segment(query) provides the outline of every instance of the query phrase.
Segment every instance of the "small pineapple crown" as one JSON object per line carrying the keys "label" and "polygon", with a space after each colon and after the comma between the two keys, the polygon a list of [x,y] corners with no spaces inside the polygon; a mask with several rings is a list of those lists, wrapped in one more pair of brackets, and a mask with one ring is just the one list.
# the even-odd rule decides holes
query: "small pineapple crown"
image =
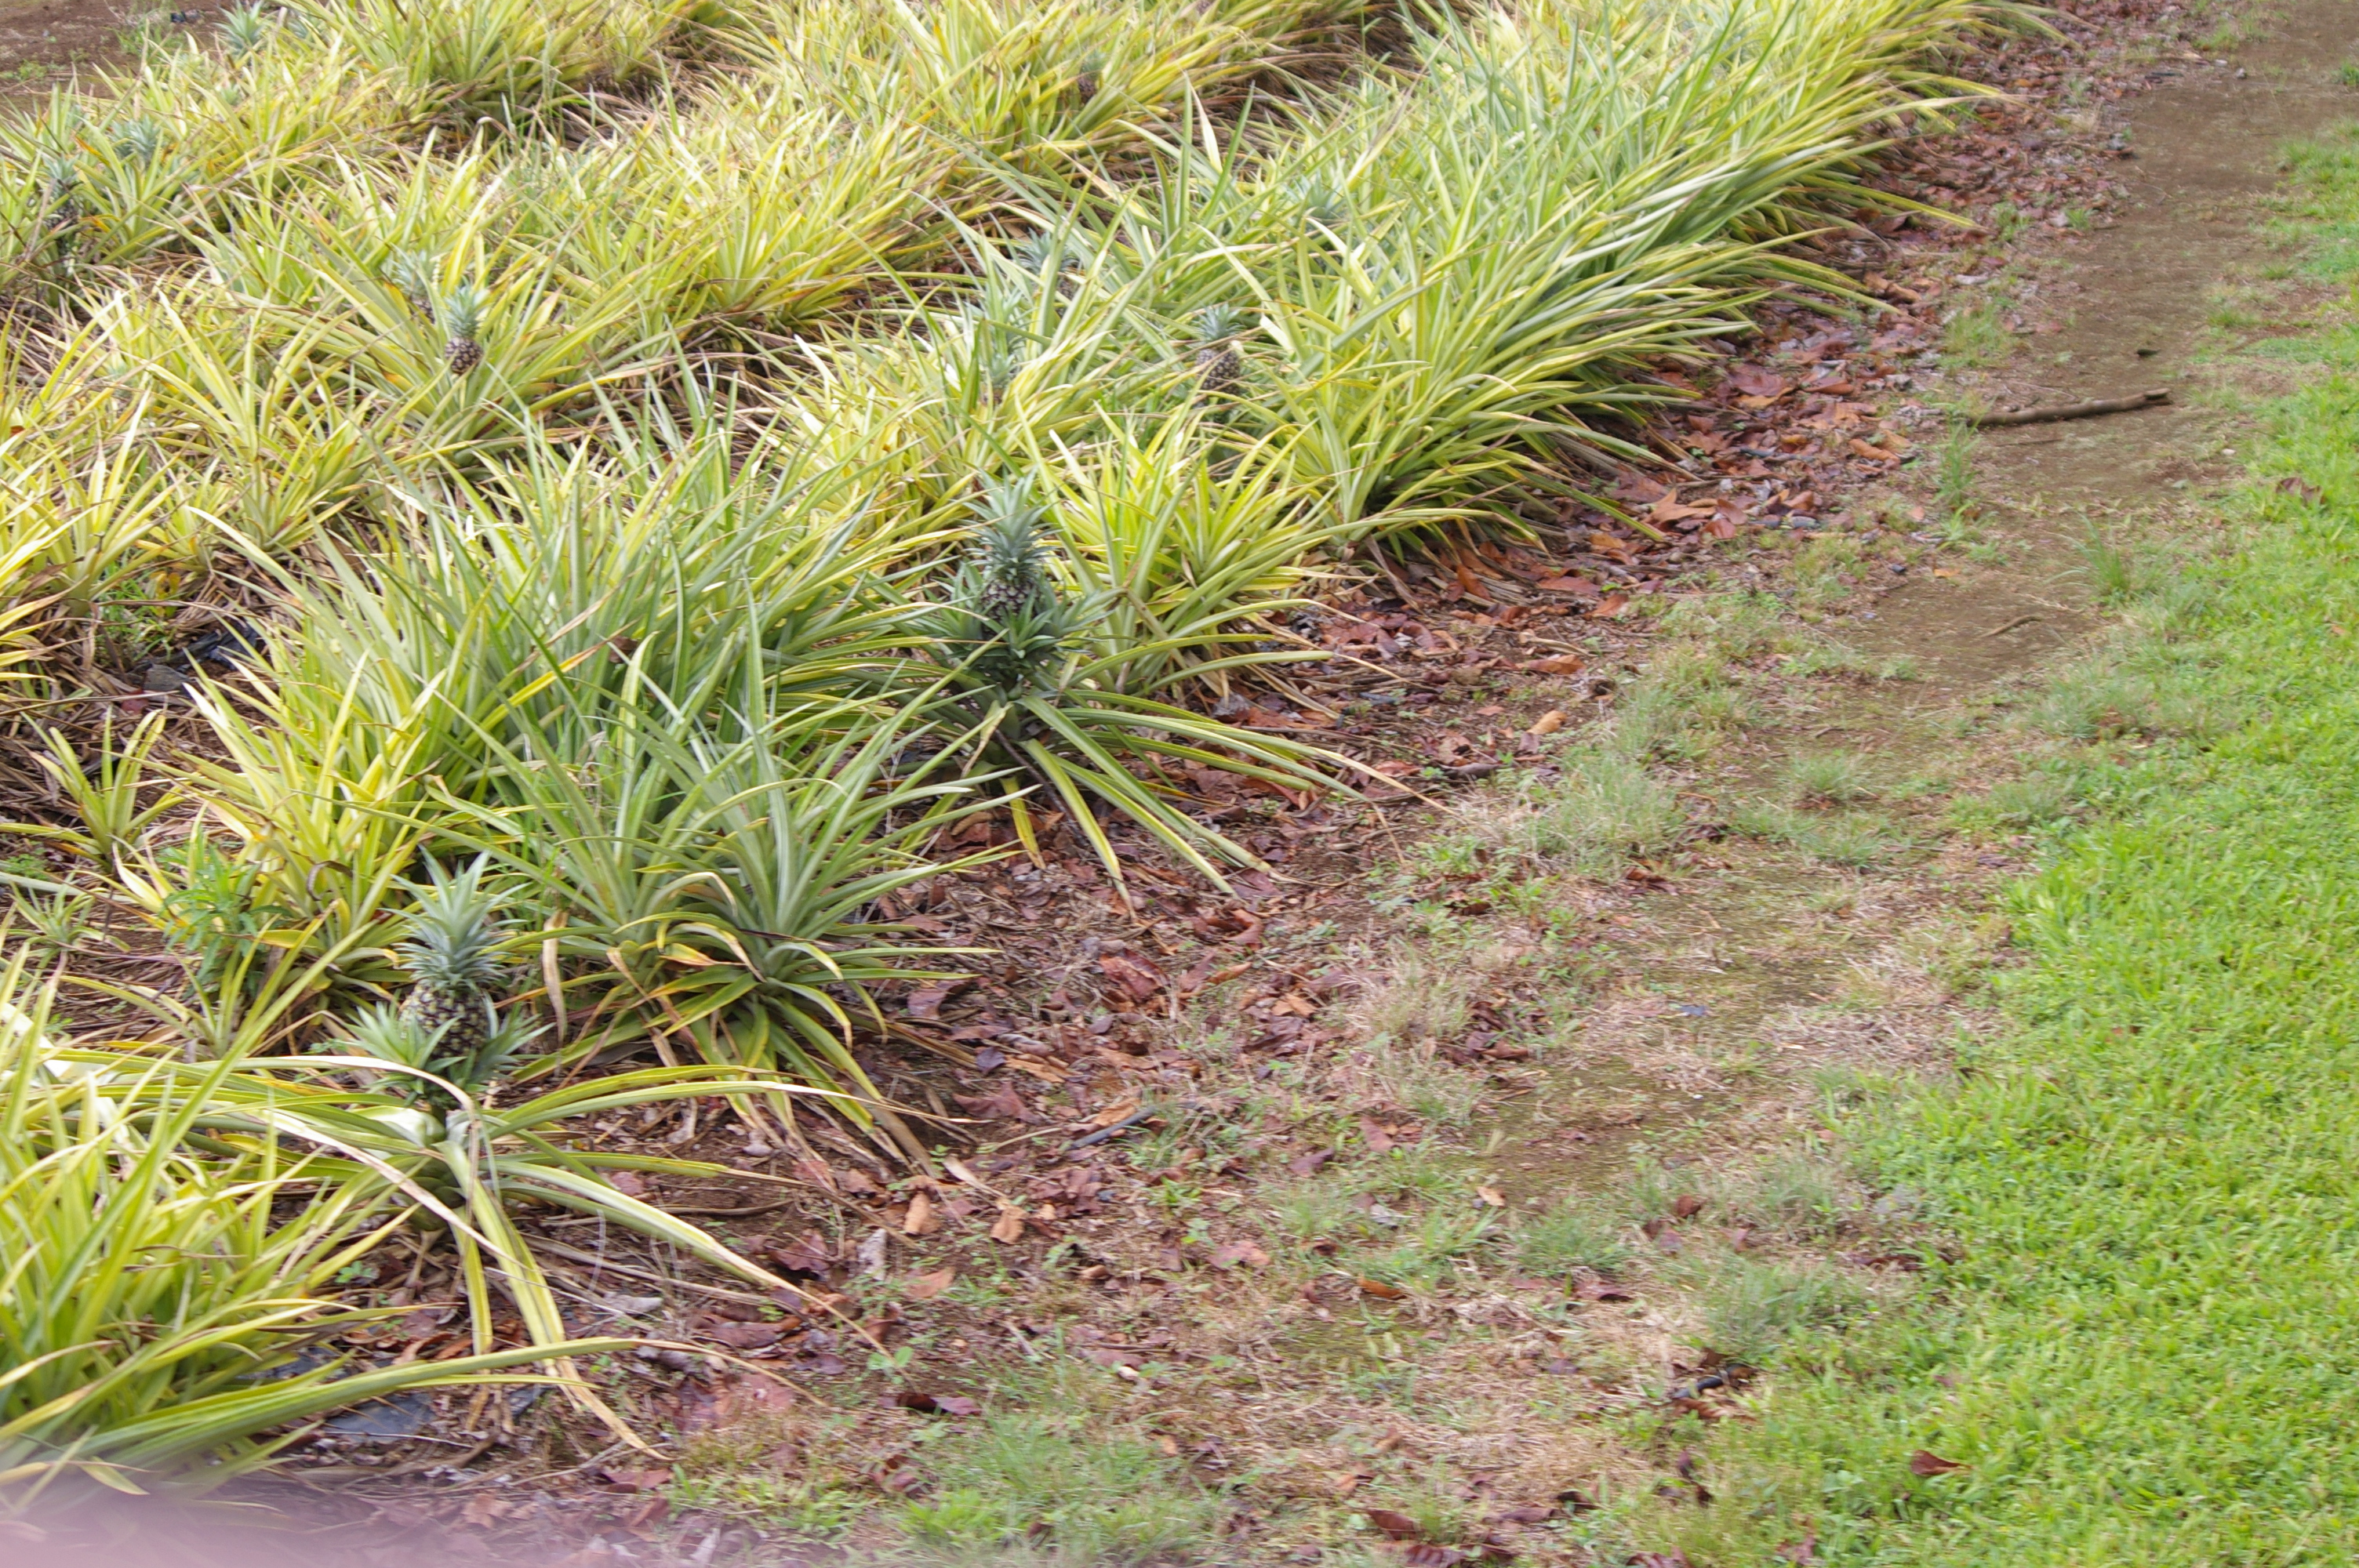
{"label": "small pineapple crown", "polygon": [[410,935],[395,947],[403,966],[419,984],[463,994],[481,990],[496,981],[505,967],[496,947],[506,926],[495,915],[497,899],[482,886],[486,861],[480,858],[460,871],[448,873],[440,864],[429,862],[431,886],[420,892],[410,919]]}
{"label": "small pineapple crown", "polygon": [[433,257],[422,251],[404,248],[394,252],[384,264],[383,272],[386,280],[400,290],[414,310],[432,315],[433,281],[437,268]]}
{"label": "small pineapple crown", "polygon": [[156,121],[143,117],[125,122],[114,133],[114,146],[118,157],[136,164],[145,164],[153,161],[162,150],[165,132]]}
{"label": "small pineapple crown", "polygon": [[982,580],[979,609],[992,620],[1002,621],[1054,596],[1044,569],[1046,556],[1041,535],[1047,511],[1034,498],[1029,477],[1014,480],[993,479],[973,504],[978,525],[971,553]]}
{"label": "small pineapple crown", "polygon": [[1067,265],[1061,250],[1053,235],[1035,233],[1016,241],[1009,249],[1009,257],[1027,272],[1040,274]]}
{"label": "small pineapple crown", "polygon": [[255,5],[233,9],[223,12],[218,27],[224,49],[233,59],[242,59],[260,49],[267,40],[269,21],[262,6]]}
{"label": "small pineapple crown", "polygon": [[70,198],[81,185],[81,173],[71,158],[52,155],[44,159],[43,165],[47,191],[49,199],[53,201]]}
{"label": "small pineapple crown", "polygon": [[1246,319],[1235,307],[1225,304],[1214,304],[1198,312],[1193,322],[1194,341],[1201,345],[1211,346],[1228,342],[1242,335],[1246,330]]}
{"label": "small pineapple crown", "polygon": [[488,301],[483,290],[472,284],[462,284],[453,288],[444,297],[441,313],[444,330],[452,342],[474,343],[478,341],[488,308]]}

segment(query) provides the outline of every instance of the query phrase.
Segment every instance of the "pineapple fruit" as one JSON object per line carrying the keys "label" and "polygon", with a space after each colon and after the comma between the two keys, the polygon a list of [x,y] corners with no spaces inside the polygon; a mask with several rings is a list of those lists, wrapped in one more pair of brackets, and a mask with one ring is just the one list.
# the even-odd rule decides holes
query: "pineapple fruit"
{"label": "pineapple fruit", "polygon": [[488,302],[480,289],[471,285],[462,285],[451,292],[444,301],[443,325],[447,339],[443,351],[444,360],[452,375],[465,376],[482,363],[485,353],[479,340]]}
{"label": "pineapple fruit", "polygon": [[988,621],[1001,626],[1044,598],[1053,599],[1053,589],[1043,573],[1044,557],[1039,533],[1046,512],[1033,500],[1028,483],[994,483],[976,504],[978,525],[973,557],[981,579],[973,608]]}
{"label": "pineapple fruit", "polygon": [[494,914],[495,899],[481,887],[484,863],[480,860],[454,875],[432,865],[432,886],[423,892],[412,915],[410,936],[397,945],[397,954],[413,981],[399,1009],[401,1018],[437,1043],[437,1054],[445,1056],[478,1054],[497,1026],[495,991],[506,969],[496,947],[504,929]]}
{"label": "pineapple fruit", "polygon": [[1201,312],[1196,323],[1194,361],[1201,391],[1207,396],[1222,396],[1234,391],[1244,381],[1245,362],[1236,342],[1244,330],[1244,320],[1233,308],[1217,304]]}

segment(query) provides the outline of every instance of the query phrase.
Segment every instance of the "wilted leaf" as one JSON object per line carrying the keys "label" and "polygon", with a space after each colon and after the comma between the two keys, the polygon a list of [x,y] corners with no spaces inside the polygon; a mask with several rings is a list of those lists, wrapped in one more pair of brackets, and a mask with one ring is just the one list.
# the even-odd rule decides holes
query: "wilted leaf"
{"label": "wilted leaf", "polygon": [[1118,1347],[1087,1346],[1081,1351],[1082,1357],[1095,1365],[1110,1368],[1135,1368],[1139,1365],[1142,1357],[1138,1352]]}
{"label": "wilted leaf", "polygon": [[1232,1268],[1241,1264],[1256,1268],[1266,1267],[1271,1260],[1267,1252],[1250,1241],[1237,1241],[1222,1244],[1214,1248],[1210,1255],[1210,1262],[1216,1268]]}
{"label": "wilted leaf", "polygon": [[1587,667],[1587,661],[1578,654],[1557,654],[1531,660],[1523,668],[1531,673],[1567,675],[1578,673]]}
{"label": "wilted leaf", "polygon": [[912,990],[905,1000],[905,1009],[909,1017],[924,1021],[937,1020],[941,1004],[965,981],[960,980],[923,986]]}
{"label": "wilted leaf", "polygon": [[1919,1449],[1912,1454],[1908,1465],[1910,1472],[1919,1477],[1930,1477],[1971,1468],[1969,1465],[1946,1459],[1926,1449]]}
{"label": "wilted leaf", "polygon": [[632,1467],[609,1466],[601,1471],[606,1480],[619,1489],[628,1492],[651,1492],[669,1485],[675,1476],[670,1466]]}
{"label": "wilted leaf", "polygon": [[784,1272],[823,1276],[832,1265],[832,1258],[828,1244],[814,1236],[807,1236],[799,1239],[773,1246],[766,1254],[772,1265]]}
{"label": "wilted leaf", "polygon": [[1091,1130],[1103,1130],[1128,1119],[1140,1108],[1141,1101],[1134,1096],[1103,1109],[1089,1119],[1084,1124]]}
{"label": "wilted leaf", "polygon": [[1618,618],[1627,611],[1629,603],[1627,595],[1616,592],[1604,597],[1591,611],[1593,615],[1603,618]]}
{"label": "wilted leaf", "polygon": [[1506,1199],[1496,1188],[1485,1185],[1477,1187],[1476,1195],[1482,1204],[1490,1207],[1505,1207]]}
{"label": "wilted leaf", "polygon": [[724,1322],[713,1325],[704,1331],[704,1336],[731,1349],[745,1351],[766,1348],[777,1344],[783,1332],[779,1325],[772,1324]]}
{"label": "wilted leaf", "polygon": [[1740,393],[1747,395],[1772,398],[1782,395],[1788,386],[1785,379],[1763,367],[1748,363],[1740,362],[1730,366],[1726,377],[1728,384]]}
{"label": "wilted leaf", "polygon": [[1019,1241],[1023,1237],[1025,1221],[1021,1210],[1011,1206],[1003,1210],[999,1217],[988,1233],[993,1241],[1010,1244]]}
{"label": "wilted leaf", "polygon": [[940,1222],[934,1213],[932,1201],[929,1194],[921,1189],[913,1195],[900,1224],[904,1234],[914,1237],[929,1234],[939,1229]]}
{"label": "wilted leaf", "polygon": [[936,1413],[957,1416],[969,1416],[980,1413],[980,1403],[973,1399],[962,1396],[940,1395],[915,1390],[903,1390],[895,1396],[894,1402],[897,1407],[923,1413]]}
{"label": "wilted leaf", "polygon": [[1366,1514],[1369,1523],[1395,1541],[1413,1541],[1423,1535],[1422,1527],[1411,1517],[1396,1510],[1372,1508]]}
{"label": "wilted leaf", "polygon": [[1293,1175],[1305,1178],[1314,1175],[1333,1155],[1332,1149],[1321,1148],[1309,1151],[1288,1161],[1288,1170]]}
{"label": "wilted leaf", "polygon": [[1551,709],[1536,720],[1527,732],[1535,736],[1545,736],[1555,732],[1561,728],[1568,717],[1563,709]]}
{"label": "wilted leaf", "polygon": [[1705,1199],[1692,1195],[1684,1195],[1674,1200],[1671,1209],[1675,1217],[1680,1219],[1691,1217],[1705,1206]]}
{"label": "wilted leaf", "polygon": [[956,1268],[944,1268],[919,1275],[908,1284],[906,1294],[911,1301],[927,1301],[940,1295],[955,1282],[957,1276]]}
{"label": "wilted leaf", "polygon": [[1132,1003],[1143,1003],[1154,998],[1163,988],[1166,982],[1161,971],[1148,961],[1125,954],[1101,954],[1096,961],[1101,972],[1125,994]]}
{"label": "wilted leaf", "polygon": [[1469,1554],[1463,1549],[1430,1542],[1419,1542],[1408,1547],[1403,1553],[1403,1561],[1412,1568],[1448,1568],[1465,1560]]}
{"label": "wilted leaf", "polygon": [[962,1107],[973,1115],[984,1119],[1008,1119],[1027,1122],[1038,1119],[1010,1083],[1001,1083],[985,1094],[977,1096],[960,1095],[955,1097]]}
{"label": "wilted leaf", "polygon": [[1367,1295],[1382,1300],[1393,1301],[1406,1299],[1409,1292],[1398,1285],[1373,1277],[1360,1277],[1357,1281],[1360,1288]]}

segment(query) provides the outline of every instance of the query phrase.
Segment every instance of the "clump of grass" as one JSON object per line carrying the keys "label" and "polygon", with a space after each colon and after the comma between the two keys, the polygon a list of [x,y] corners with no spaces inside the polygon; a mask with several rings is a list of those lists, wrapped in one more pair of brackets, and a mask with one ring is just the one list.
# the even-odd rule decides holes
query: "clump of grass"
{"label": "clump of grass", "polygon": [[1783,783],[1788,797],[1800,804],[1845,806],[1874,797],[1876,792],[1864,760],[1854,752],[1830,752],[1799,756],[1791,760],[1785,770]]}
{"label": "clump of grass", "polygon": [[1081,1429],[1049,1416],[996,1413],[929,1444],[925,1464],[938,1486],[929,1497],[904,1506],[897,1523],[915,1543],[929,1551],[968,1555],[1021,1544],[1074,1563],[1117,1565],[1161,1560],[1191,1550],[1212,1536],[1221,1508],[1217,1497],[1191,1483],[1182,1465],[1140,1438]]}
{"label": "clump of grass", "polygon": [[1707,1346],[1735,1361],[1757,1366],[1767,1360],[1787,1339],[1802,1330],[1838,1326],[1867,1311],[1874,1300],[1859,1283],[1831,1264],[1799,1260],[1758,1261],[1734,1258],[1715,1266],[1701,1300],[1701,1332]]}
{"label": "clump of grass", "polygon": [[1477,846],[1495,861],[1538,870],[1610,874],[1633,857],[1647,857],[1667,851],[1685,825],[1685,816],[1673,792],[1651,775],[1643,761],[1602,749],[1569,759],[1560,778],[1549,784],[1526,778],[1507,790],[1490,793],[1459,809],[1451,837]]}
{"label": "clump of grass", "polygon": [[1799,1241],[1832,1235],[1858,1214],[1864,1194],[1842,1162],[1809,1151],[1793,1151],[1774,1157],[1752,1170],[1716,1177],[1712,1195],[1720,1216]]}
{"label": "clump of grass", "polygon": [[1944,530],[1956,535],[1965,530],[1974,513],[1975,464],[1980,440],[1973,427],[1965,419],[1953,416],[1944,433],[1937,452],[1936,479],[1936,503]]}
{"label": "clump of grass", "polygon": [[1847,600],[1864,564],[1864,554],[1858,537],[1846,533],[1829,533],[1810,541],[1796,553],[1788,575],[1799,608],[1823,610]]}
{"label": "clump of grass", "polygon": [[2213,287],[2207,295],[2206,323],[2217,329],[2231,331],[2250,330],[2266,325],[2268,319],[2267,295],[2248,284],[2227,284]]}
{"label": "clump of grass", "polygon": [[2017,341],[2006,322],[2002,304],[1995,299],[1985,299],[1957,310],[1944,324],[1943,351],[1946,361],[1956,369],[1988,369],[2003,363],[2013,355]]}
{"label": "clump of grass", "polygon": [[1801,639],[1786,620],[1784,607],[1772,596],[1758,591],[1699,595],[1676,600],[1658,623],[1664,633],[1700,647],[1722,664],[1740,662],[1790,647]]}
{"label": "clump of grass", "polygon": [[2070,817],[2075,804],[2075,790],[2067,779],[2055,772],[2040,771],[1995,785],[1979,799],[1960,799],[1951,806],[1950,821],[1960,831],[2016,830],[2042,827]]}
{"label": "clump of grass", "polygon": [[2116,606],[2136,596],[2143,585],[2144,576],[2138,557],[2129,547],[2108,538],[2092,522],[2080,546],[2082,561],[2082,571],[2099,604]]}
{"label": "clump of grass", "polygon": [[1516,1231],[1515,1245],[1517,1264],[1527,1272],[1542,1276],[1562,1275],[1582,1268],[1607,1275],[1627,1263],[1633,1254],[1626,1226],[1592,1199],[1572,1193],[1534,1217],[1527,1217]]}
{"label": "clump of grass", "polygon": [[1857,650],[1832,641],[1822,639],[1814,641],[1783,660],[1779,666],[1781,673],[1799,677],[1824,675],[1868,676],[1876,669],[1875,662]]}
{"label": "clump of grass", "polygon": [[1739,832],[1788,847],[1837,866],[1861,870],[1885,859],[1901,843],[1886,819],[1868,812],[1812,810],[1773,803],[1757,803],[1741,806],[1730,814],[1731,826]]}
{"label": "clump of grass", "polygon": [[2206,692],[2158,677],[2146,670],[2101,661],[2082,665],[2061,676],[2025,715],[2027,726],[2065,739],[2089,741],[2121,738],[2216,733],[2225,723],[2216,700]]}

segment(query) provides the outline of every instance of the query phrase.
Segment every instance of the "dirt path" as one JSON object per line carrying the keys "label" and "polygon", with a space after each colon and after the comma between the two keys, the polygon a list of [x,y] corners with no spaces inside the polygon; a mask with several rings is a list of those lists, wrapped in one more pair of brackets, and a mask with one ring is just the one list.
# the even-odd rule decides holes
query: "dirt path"
{"label": "dirt path", "polygon": [[[2156,84],[2126,114],[2128,198],[2112,226],[2072,246],[2052,249],[2036,269],[2043,309],[2062,330],[2030,339],[2034,347],[1981,382],[1997,406],[2046,406],[2163,387],[2175,394],[2171,406],[2130,416],[1997,432],[1982,441],[1975,468],[1984,499],[2002,513],[2004,532],[2047,569],[1963,576],[1946,587],[1923,579],[1891,595],[1858,642],[1879,652],[1914,654],[1946,696],[1962,697],[2086,634],[2087,617],[2053,609],[2069,587],[2053,571],[2079,545],[2079,515],[2159,504],[2234,471],[2220,451],[2216,416],[2205,407],[2210,359],[2224,343],[2265,335],[2239,307],[2267,269],[2270,247],[2256,227],[2277,178],[2280,146],[2359,112],[2359,97],[2336,76],[2359,37],[2359,5],[2311,0],[2272,18],[2259,41],[2206,61],[2174,51],[2155,67]],[[1953,633],[1986,630],[2029,612],[2041,618],[1995,640]]]}
{"label": "dirt path", "polygon": [[[125,38],[135,15],[151,15],[145,6],[127,6],[106,0],[10,0],[0,4],[0,100],[37,99],[95,66],[119,64],[123,57]],[[164,15],[166,7],[158,6],[152,15]],[[183,15],[199,14],[193,6]]]}
{"label": "dirt path", "polygon": [[[2273,253],[2258,225],[2277,179],[2280,147],[2359,111],[2359,97],[2334,76],[2359,33],[2359,5],[2313,0],[2275,20],[2266,38],[2210,62],[2170,57],[2126,116],[2125,200],[2112,224],[2082,236],[2028,243],[2012,262],[2016,300],[2041,327],[2005,365],[1925,384],[1930,402],[1978,394],[1993,406],[2047,406],[2165,386],[2174,402],[2148,412],[1994,431],[1976,442],[1973,478],[1984,537],[2004,558],[1981,563],[1943,552],[1941,575],[1917,568],[1865,611],[1834,617],[1827,629],[1875,661],[1908,660],[1922,678],[1861,688],[1784,694],[1800,706],[1748,730],[1692,786],[1726,801],[1759,788],[1794,757],[1843,749],[1866,759],[1896,818],[1919,832],[1937,831],[1940,813],[1890,799],[1915,785],[1930,800],[1978,790],[2008,775],[2009,755],[1973,738],[1976,715],[2013,697],[2020,678],[2086,642],[2102,624],[2083,561],[2086,538],[2229,477],[2237,421],[2220,406],[2234,395],[2212,363],[2222,351],[2267,335],[2268,316],[2288,307],[2261,289]],[[1628,987],[1711,1007],[1711,1014],[1637,1029],[1649,1044],[1631,1064],[1740,1054],[1766,1024],[1801,1030],[1795,1004],[1828,1000],[1865,965],[1895,968],[1894,949],[1936,939],[1930,928],[1977,905],[1981,884],[2015,865],[2017,845],[1951,843],[1895,874],[1845,877],[1773,855],[1690,883],[1622,935]],[[1830,921],[1821,909],[1848,885],[1878,918]],[[1932,1017],[1886,1019],[1886,1042],[1922,1044]]]}

